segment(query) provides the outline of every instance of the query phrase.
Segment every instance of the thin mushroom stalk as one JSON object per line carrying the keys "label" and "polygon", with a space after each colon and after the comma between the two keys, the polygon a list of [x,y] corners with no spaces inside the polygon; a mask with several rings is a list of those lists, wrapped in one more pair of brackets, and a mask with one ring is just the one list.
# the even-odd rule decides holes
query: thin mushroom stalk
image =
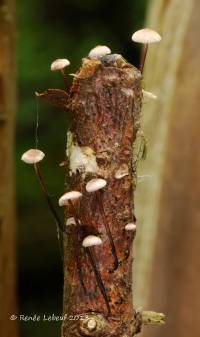
{"label": "thin mushroom stalk", "polygon": [[110,270],[113,271],[117,269],[119,264],[118,261],[116,250],[112,235],[109,225],[107,221],[105,212],[103,204],[102,197],[101,192],[102,194],[102,188],[104,188],[105,187],[107,183],[105,179],[97,178],[98,179],[93,179],[89,181],[86,185],[86,189],[88,193],[94,192],[96,198],[100,213],[102,217],[105,228],[107,233],[111,248],[111,250],[114,260],[114,268]]}
{"label": "thin mushroom stalk", "polygon": [[101,275],[97,267],[96,260],[94,256],[94,253],[90,250],[92,249],[88,247],[86,248],[85,249],[87,254],[93,269],[94,273],[96,277],[97,282],[103,297],[107,308],[108,314],[112,313],[111,312],[111,309],[109,303],[109,302],[105,288],[105,287],[102,280]]}
{"label": "thin mushroom stalk", "polygon": [[145,44],[144,48],[143,46],[141,57],[139,69],[140,69],[141,73],[143,73],[145,62],[148,50],[148,44]]}
{"label": "thin mushroom stalk", "polygon": [[61,259],[63,259],[62,246],[61,248],[60,239],[60,230],[62,234],[63,233],[65,232],[64,227],[53,204],[49,193],[47,187],[41,174],[39,166],[39,162],[42,161],[45,155],[43,152],[37,149],[31,149],[27,151],[22,155],[21,160],[26,163],[29,164],[33,165],[36,176],[39,182],[41,188],[46,200],[49,207],[50,211],[53,216],[54,220],[56,224],[57,237],[58,239],[59,248]]}
{"label": "thin mushroom stalk", "polygon": [[104,223],[109,240],[111,248],[111,250],[114,260],[114,264],[113,269],[110,269],[111,273],[112,272],[118,268],[119,263],[117,255],[115,246],[112,235],[109,225],[107,221],[106,216],[102,199],[101,191],[96,191],[95,193],[97,198],[100,211],[101,214],[103,219],[103,223]]}
{"label": "thin mushroom stalk", "polygon": [[56,210],[52,202],[51,197],[47,189],[46,185],[44,181],[44,178],[42,177],[39,165],[36,162],[34,165],[34,169],[40,185],[46,199],[48,205],[50,209],[54,219],[59,229],[63,234],[65,231],[63,224],[60,219]]}
{"label": "thin mushroom stalk", "polygon": [[[105,301],[107,309],[108,309],[108,313],[110,313],[110,308],[108,299],[104,285],[99,271],[97,265],[96,260],[92,251],[91,248],[87,247],[85,247],[86,254],[87,254],[94,272],[96,279],[97,283]],[[77,227],[79,235],[77,237],[79,243],[80,241],[80,236],[82,239],[83,233],[81,225],[82,224],[83,226],[84,223],[82,219],[79,220],[79,217],[75,208],[72,201],[70,200],[69,199],[69,203],[73,211],[74,217]],[[79,257],[77,253],[77,257],[78,271],[81,281],[82,285],[84,289],[85,293],[87,293],[87,290],[85,289],[85,285],[83,277],[82,269],[80,263]],[[80,220],[81,224],[79,222]]]}
{"label": "thin mushroom stalk", "polygon": [[76,227],[75,232],[75,240],[74,244],[76,253],[75,256],[76,265],[77,269],[77,274],[81,285],[85,295],[87,294],[87,292],[84,281],[83,276],[83,274],[80,259],[80,248],[82,237],[83,236],[79,218],[75,207],[74,206],[73,201],[78,199],[82,197],[82,193],[78,191],[69,191],[71,192],[67,192],[62,196],[60,197],[59,202],[59,206],[65,206],[69,205],[71,209],[75,223]]}

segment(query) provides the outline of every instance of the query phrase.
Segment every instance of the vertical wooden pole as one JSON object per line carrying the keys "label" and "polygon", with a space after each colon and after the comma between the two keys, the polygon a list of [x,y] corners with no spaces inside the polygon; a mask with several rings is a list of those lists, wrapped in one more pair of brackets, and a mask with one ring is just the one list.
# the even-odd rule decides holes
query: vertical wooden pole
{"label": "vertical wooden pole", "polygon": [[[137,243],[135,272],[136,282],[136,301],[145,307],[149,305],[165,312],[168,318],[168,324],[161,330],[146,331],[145,336],[188,336],[197,337],[200,333],[198,318],[200,307],[199,287],[200,281],[199,259],[198,258],[200,229],[199,200],[200,196],[199,175],[200,168],[199,153],[200,132],[199,121],[200,76],[198,72],[200,56],[200,49],[198,44],[200,24],[199,18],[200,4],[198,0],[187,1],[182,0],[160,1],[151,1],[148,16],[147,25],[155,29],[163,36],[162,43],[150,51],[148,57],[144,75],[146,88],[158,95],[158,101],[146,103],[143,110],[144,122],[144,131],[149,141],[149,155],[139,174],[148,174],[152,176],[149,180],[138,185],[137,198],[138,214],[141,225],[138,232],[139,239]],[[144,252],[143,246],[147,246]]]}
{"label": "vertical wooden pole", "polygon": [[15,77],[15,36],[16,32],[15,21],[15,0],[1,0],[0,3],[0,162],[1,166],[0,171],[0,335],[4,337],[17,336],[16,322],[10,320],[10,315],[16,313],[16,276],[15,271],[16,265],[15,246],[15,206],[14,183],[13,175],[14,145],[14,127],[16,100]]}
{"label": "vertical wooden pole", "polygon": [[[111,55],[100,61],[85,59],[81,68],[75,78],[71,91],[69,105],[72,121],[68,139],[67,152],[69,163],[70,181],[71,189],[80,191],[84,195],[75,205],[80,221],[80,227],[82,231],[79,235],[81,240],[77,243],[75,226],[68,227],[68,237],[65,243],[64,274],[64,313],[69,316],[63,323],[62,332],[62,337],[87,336],[125,336],[130,337],[140,330],[141,322],[132,304],[132,242],[134,238],[134,232],[125,231],[125,224],[135,221],[133,205],[133,195],[135,187],[133,157],[133,146],[140,123],[141,100],[142,96],[140,71],[125,62],[121,56]],[[94,193],[86,193],[85,184],[91,179],[96,177],[106,179],[107,183],[106,187],[100,192],[99,197]],[[99,246],[90,248],[90,254],[85,251],[81,245],[82,240],[86,235],[95,233],[101,237],[103,244]],[[107,233],[105,229],[105,220],[110,228],[118,259],[118,265],[116,267]],[[104,297],[91,263],[95,260],[104,288]],[[77,270],[76,257],[78,253],[85,290],[80,281]],[[74,211],[70,204],[67,208],[67,217],[74,216]],[[75,319],[70,317],[78,317],[80,314],[82,319]]]}

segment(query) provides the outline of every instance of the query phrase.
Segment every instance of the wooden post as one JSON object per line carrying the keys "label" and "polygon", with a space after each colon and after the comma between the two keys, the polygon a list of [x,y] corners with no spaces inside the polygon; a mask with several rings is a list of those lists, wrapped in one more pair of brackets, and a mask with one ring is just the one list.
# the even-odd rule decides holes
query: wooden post
{"label": "wooden post", "polygon": [[[140,122],[141,98],[141,74],[137,69],[123,61],[121,57],[111,56],[105,57],[105,61],[84,59],[81,70],[76,74],[71,90],[69,106],[72,122],[68,135],[67,154],[69,162],[70,182],[70,189],[81,191],[83,195],[79,202],[74,204],[80,223],[81,230],[77,247],[76,226],[68,226],[68,238],[65,242],[64,273],[64,312],[68,317],[63,323],[62,330],[62,337],[87,336],[131,336],[140,330],[141,323],[132,304],[132,242],[134,238],[134,232],[125,231],[125,224],[135,221],[132,199],[135,186],[133,178],[133,155],[132,147]],[[90,234],[95,234],[101,237],[103,244],[99,246],[90,248],[90,253],[95,261],[103,284],[105,294],[104,297],[92,265],[90,256],[81,245],[83,238]],[[98,192],[99,198],[96,193],[87,193],[85,189],[86,184],[91,178],[104,178],[108,183],[103,190]],[[105,227],[105,222],[109,225],[117,256],[119,266],[116,266],[109,239]],[[82,274],[82,283],[77,272],[76,256],[79,255],[79,261]],[[74,210],[69,206],[66,210],[66,218],[74,215]],[[78,317],[79,314],[81,319],[69,319],[69,316]]]}
{"label": "wooden post", "polygon": [[198,0],[187,1],[183,0],[159,1],[151,1],[147,18],[147,25],[158,31],[163,37],[161,44],[151,49],[148,56],[144,76],[146,89],[158,95],[158,100],[144,105],[143,116],[144,116],[143,129],[149,141],[149,155],[138,174],[150,174],[150,179],[138,185],[136,199],[138,220],[141,225],[138,231],[138,237],[136,253],[135,276],[136,283],[135,294],[135,302],[146,307],[150,306],[165,312],[168,318],[167,326],[161,330],[146,331],[145,336],[190,336],[195,337],[199,336],[198,313],[200,309],[199,287],[200,279],[200,273],[198,256],[200,231],[199,198],[199,176],[200,164],[198,155],[200,135],[199,116],[200,78],[197,70],[199,66],[200,50],[198,43],[200,24],[199,18],[200,4]]}
{"label": "wooden post", "polygon": [[0,160],[1,164],[0,175],[0,335],[4,337],[17,336],[16,322],[10,320],[10,315],[16,313],[16,277],[15,270],[16,266],[15,237],[15,203],[13,174],[14,144],[14,126],[16,99],[15,82],[15,0],[5,0],[0,2]]}

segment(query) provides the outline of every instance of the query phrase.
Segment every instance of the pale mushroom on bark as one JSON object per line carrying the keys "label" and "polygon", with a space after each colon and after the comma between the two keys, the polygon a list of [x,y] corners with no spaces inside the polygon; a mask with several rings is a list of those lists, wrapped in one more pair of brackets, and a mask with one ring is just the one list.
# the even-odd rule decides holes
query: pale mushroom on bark
{"label": "pale mushroom on bark", "polygon": [[32,164],[34,166],[34,170],[46,200],[49,208],[52,214],[56,224],[57,237],[58,239],[60,254],[63,260],[62,247],[59,240],[60,240],[60,230],[62,234],[66,232],[65,231],[64,227],[54,206],[47,188],[40,170],[39,164],[40,160],[41,162],[45,156],[45,155],[41,150],[37,149],[30,149],[24,153],[21,157],[22,161],[28,164]]}
{"label": "pale mushroom on bark", "polygon": [[77,242],[76,240],[75,245],[77,252],[76,257],[77,271],[81,285],[82,285],[85,295],[86,293],[86,288],[83,279],[82,267],[81,266],[80,259],[79,254],[80,256],[80,242],[82,238],[82,231],[81,222],[78,216],[78,214],[75,207],[74,206],[73,202],[78,200],[78,199],[82,197],[82,193],[78,191],[69,191],[60,197],[58,202],[60,207],[61,206],[65,206],[70,205],[73,215],[73,217],[72,217],[67,220],[66,225],[73,224],[77,225],[76,226],[76,234]]}
{"label": "pale mushroom on bark", "polygon": [[100,245],[102,244],[102,241],[100,237],[92,235],[88,235],[90,236],[85,237],[82,243],[83,247],[88,247]]}
{"label": "pale mushroom on bark", "polygon": [[102,244],[103,243],[101,239],[98,236],[90,235],[86,237],[85,237],[82,242],[82,246],[85,248],[86,252],[91,264],[100,290],[104,299],[108,312],[109,314],[111,311],[108,298],[106,292],[105,287],[102,280],[101,275],[98,269],[96,261],[94,254],[94,252],[92,252],[91,247],[97,246]]}
{"label": "pale mushroom on bark", "polygon": [[98,45],[100,46],[97,46],[90,51],[88,57],[91,59],[99,59],[106,55],[111,54],[111,51],[109,47],[105,46],[104,46]]}
{"label": "pale mushroom on bark", "polygon": [[51,71],[60,71],[63,77],[63,78],[65,85],[66,86],[67,86],[67,82],[66,75],[65,76],[64,68],[70,65],[70,61],[67,59],[57,59],[51,63]]}
{"label": "pale mushroom on bark", "polygon": [[139,70],[140,68],[141,73],[143,73],[144,66],[148,49],[149,44],[161,42],[161,37],[157,32],[153,30],[148,28],[144,28],[137,31],[132,35],[132,40],[135,42],[144,44],[144,47],[142,53],[140,65]]}
{"label": "pale mushroom on bark", "polygon": [[125,225],[125,230],[130,231],[136,231],[136,225],[133,223],[129,223]]}
{"label": "pale mushroom on bark", "polygon": [[58,237],[59,235],[59,229],[63,232],[64,232],[64,228],[62,223],[55,208],[53,204],[49,193],[43,177],[40,170],[39,164],[40,160],[41,162],[45,156],[45,155],[41,150],[37,149],[30,149],[24,153],[21,157],[22,161],[28,164],[32,164],[34,168],[34,170],[40,185],[46,199],[48,205],[56,223],[57,227]]}

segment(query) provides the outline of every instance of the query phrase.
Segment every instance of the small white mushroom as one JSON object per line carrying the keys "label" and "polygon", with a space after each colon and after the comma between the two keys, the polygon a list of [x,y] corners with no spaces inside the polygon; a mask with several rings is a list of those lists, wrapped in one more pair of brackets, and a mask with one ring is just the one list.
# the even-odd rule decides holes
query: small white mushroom
{"label": "small white mushroom", "polygon": [[142,90],[143,96],[150,99],[156,100],[157,98],[158,97],[154,94],[148,91]]}
{"label": "small white mushroom", "polygon": [[67,59],[56,59],[56,60],[52,62],[51,67],[51,71],[60,71],[62,75],[65,86],[67,87],[67,80],[64,70],[64,68],[70,65],[70,61]]}
{"label": "small white mushroom", "polygon": [[129,224],[125,225],[125,230],[130,231],[135,231],[136,229],[136,225],[133,223],[127,223]]}
{"label": "small white mushroom", "polygon": [[132,40],[135,42],[144,44],[144,46],[141,57],[140,66],[140,70],[142,74],[143,70],[145,62],[149,44],[156,43],[161,41],[161,37],[157,32],[153,30],[148,28],[144,28],[137,31],[132,35]]}
{"label": "small white mushroom", "polygon": [[105,187],[107,184],[106,180],[100,178],[96,178],[91,180],[86,184],[86,188],[87,192],[95,192]]}
{"label": "small white mushroom", "polygon": [[63,70],[65,67],[70,65],[70,61],[67,59],[57,59],[51,63],[51,71],[54,71]]}
{"label": "small white mushroom", "polygon": [[59,240],[59,230],[64,231],[63,225],[56,210],[52,201],[45,182],[40,170],[39,164],[40,160],[41,162],[45,156],[45,155],[41,150],[35,149],[30,149],[23,154],[21,158],[22,161],[28,164],[32,164],[39,183],[43,193],[45,197],[49,208],[51,212],[56,223],[57,228],[58,238]]}
{"label": "small white mushroom", "polygon": [[134,42],[146,44],[157,43],[161,41],[161,37],[157,32],[153,30],[148,28],[144,28],[137,31],[132,35],[132,39]]}
{"label": "small white mushroom", "polygon": [[42,161],[45,156],[45,155],[41,150],[35,149],[30,149],[24,153],[23,154],[21,157],[21,160],[26,163],[29,164],[35,164],[41,161]]}
{"label": "small white mushroom", "polygon": [[67,202],[78,199],[81,197],[82,197],[82,193],[78,191],[69,191],[71,192],[66,192],[65,194],[60,197],[59,202],[59,206],[65,206],[69,203]]}
{"label": "small white mushroom", "polygon": [[86,248],[87,247],[95,246],[100,245],[103,243],[100,237],[93,235],[88,235],[87,238],[86,236],[82,242],[82,246]]}
{"label": "small white mushroom", "polygon": [[111,54],[111,50],[107,46],[103,46],[99,45],[97,46],[90,51],[88,57],[91,59],[99,59],[104,56],[110,54]]}

